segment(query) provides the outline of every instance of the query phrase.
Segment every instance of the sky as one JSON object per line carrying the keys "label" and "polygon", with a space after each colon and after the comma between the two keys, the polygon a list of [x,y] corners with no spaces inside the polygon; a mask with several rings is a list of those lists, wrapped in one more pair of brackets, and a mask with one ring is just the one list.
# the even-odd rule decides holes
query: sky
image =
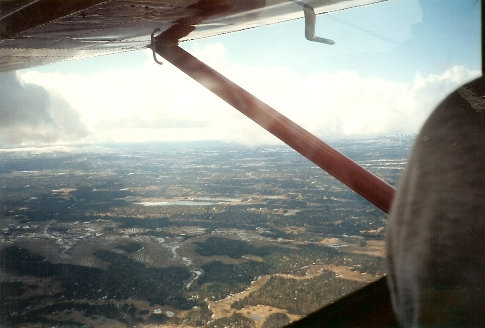
{"label": "sky", "polygon": [[[334,40],[336,44],[332,46],[307,41],[304,37],[304,20],[297,20],[196,41],[184,42],[181,46],[317,136],[326,139],[374,137],[380,135],[416,133],[439,101],[458,86],[479,76],[481,71],[480,42],[480,0],[390,0],[378,4],[317,16],[316,35]],[[279,141],[162,59],[162,67],[154,62],[150,51],[144,50],[56,64],[0,74],[0,147],[8,147],[119,142],[186,141],[205,140],[235,142],[247,145],[274,144]]]}

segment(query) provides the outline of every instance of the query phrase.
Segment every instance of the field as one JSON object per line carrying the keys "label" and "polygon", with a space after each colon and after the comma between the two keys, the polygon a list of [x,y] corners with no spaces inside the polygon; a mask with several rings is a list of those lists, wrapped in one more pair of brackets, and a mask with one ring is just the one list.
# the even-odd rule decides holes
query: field
{"label": "field", "polygon": [[[43,325],[77,327],[137,326],[142,327],[275,327],[297,319],[382,276],[386,215],[288,148],[281,146],[249,148],[230,144],[148,144],[144,145],[114,145],[1,150],[0,165],[1,232],[0,259],[0,324],[7,327],[37,327]],[[406,160],[412,137],[397,136],[370,140],[336,142],[335,147],[390,183],[396,184]]]}

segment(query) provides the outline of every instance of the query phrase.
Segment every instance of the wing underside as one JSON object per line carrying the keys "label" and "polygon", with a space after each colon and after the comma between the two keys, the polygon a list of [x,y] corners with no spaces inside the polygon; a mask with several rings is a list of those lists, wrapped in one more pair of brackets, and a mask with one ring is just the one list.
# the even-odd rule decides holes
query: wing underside
{"label": "wing underside", "polygon": [[313,7],[318,14],[371,4],[383,0],[326,0],[320,1],[266,0],[126,0],[111,1],[91,0],[22,0],[0,0],[0,71],[8,71],[42,65],[55,62],[141,49],[150,45],[150,35],[156,27],[166,34],[165,39],[175,43],[218,35],[299,18],[303,17],[303,5],[307,4]]}

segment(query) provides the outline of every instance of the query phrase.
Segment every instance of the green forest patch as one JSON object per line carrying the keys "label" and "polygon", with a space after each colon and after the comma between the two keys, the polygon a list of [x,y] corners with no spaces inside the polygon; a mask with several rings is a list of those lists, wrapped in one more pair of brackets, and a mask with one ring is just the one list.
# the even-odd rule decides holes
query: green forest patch
{"label": "green forest patch", "polygon": [[347,294],[364,285],[363,283],[338,278],[336,274],[325,270],[322,274],[314,278],[306,279],[296,279],[277,276],[271,277],[265,285],[260,289],[252,293],[248,296],[232,304],[232,307],[239,310],[247,306],[254,305],[266,305],[278,308],[285,309],[292,314],[302,315],[310,313],[342,296]]}

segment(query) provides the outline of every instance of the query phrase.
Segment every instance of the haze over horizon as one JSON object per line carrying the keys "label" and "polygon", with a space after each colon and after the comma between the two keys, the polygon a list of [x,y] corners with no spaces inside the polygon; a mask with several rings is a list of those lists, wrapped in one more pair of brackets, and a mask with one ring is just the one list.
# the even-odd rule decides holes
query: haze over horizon
{"label": "haze over horizon", "polygon": [[[417,1],[412,2],[397,0],[317,17],[317,34],[335,39],[337,43],[331,47],[306,41],[303,37],[302,21],[298,20],[223,36],[185,43],[181,46],[323,140],[353,137],[358,138],[380,135],[417,133],[425,119],[440,100],[457,87],[480,75],[479,46],[479,4],[470,0],[459,6],[450,1],[432,5]],[[233,142],[247,145],[278,144],[278,140],[166,62],[161,66],[154,63],[150,51],[139,51],[0,74],[0,144],[5,147],[103,143],[113,142],[192,141],[203,140]]]}

